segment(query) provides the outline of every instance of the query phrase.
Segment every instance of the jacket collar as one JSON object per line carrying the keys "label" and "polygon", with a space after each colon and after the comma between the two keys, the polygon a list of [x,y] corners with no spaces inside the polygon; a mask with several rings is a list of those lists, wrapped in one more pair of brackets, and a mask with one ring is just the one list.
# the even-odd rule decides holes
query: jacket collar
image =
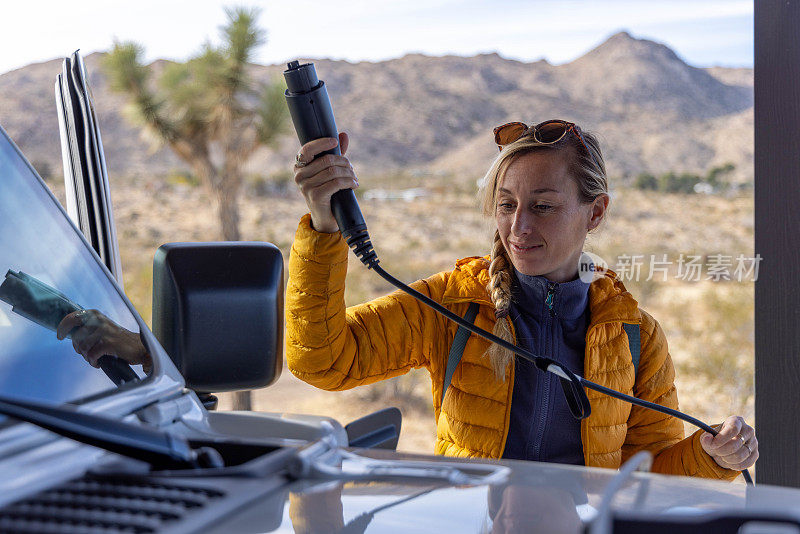
{"label": "jacket collar", "polygon": [[638,308],[638,303],[626,289],[614,271],[610,269],[599,270],[603,274],[593,281],[589,287],[590,327],[607,322],[621,322],[635,324],[641,324],[641,315]]}
{"label": "jacket collar", "polygon": [[590,284],[578,277],[570,281],[555,283],[540,275],[527,275],[513,268],[516,283],[512,289],[512,306],[516,306],[521,313],[539,318],[551,312],[563,320],[572,321],[583,315],[588,305],[588,289]]}
{"label": "jacket collar", "polygon": [[[626,289],[613,270],[606,269],[598,271],[602,274],[589,285],[590,328],[595,325],[610,322],[641,323],[641,315],[638,309],[638,303]],[[449,304],[463,302],[477,302],[481,304],[493,305],[486,290],[489,280],[488,270],[489,264],[489,256],[481,257],[466,257],[457,261],[442,298],[442,304]]]}

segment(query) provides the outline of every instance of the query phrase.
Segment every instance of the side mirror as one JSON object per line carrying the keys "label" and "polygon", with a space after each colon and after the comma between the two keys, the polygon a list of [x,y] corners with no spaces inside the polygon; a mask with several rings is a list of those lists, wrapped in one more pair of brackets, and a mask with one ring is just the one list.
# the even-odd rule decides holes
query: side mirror
{"label": "side mirror", "polygon": [[270,243],[252,242],[211,242],[207,243],[167,243],[158,248],[154,258],[153,295],[153,332],[186,380],[186,386],[199,392],[220,392],[264,387],[276,381],[282,369],[284,317],[283,302],[283,259],[279,249]]}
{"label": "side mirror", "polygon": [[399,409],[395,407],[388,407],[353,421],[345,426],[349,446],[363,448],[377,448],[395,450],[398,442],[401,428],[402,415]]}

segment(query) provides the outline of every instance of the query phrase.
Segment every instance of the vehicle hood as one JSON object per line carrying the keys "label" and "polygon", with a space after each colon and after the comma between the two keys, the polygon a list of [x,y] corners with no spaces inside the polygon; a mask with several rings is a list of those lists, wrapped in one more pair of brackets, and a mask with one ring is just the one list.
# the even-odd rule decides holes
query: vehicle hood
{"label": "vehicle hood", "polygon": [[[510,475],[501,483],[456,486],[433,482],[295,482],[236,514],[234,518],[219,525],[210,532],[348,532],[408,533],[413,532],[506,533],[511,532],[580,532],[588,521],[595,518],[608,485],[620,472],[613,470],[520,461],[488,461],[484,463],[510,467]],[[800,517],[800,490],[763,486],[747,488],[744,484],[635,472],[616,493],[611,503],[614,512],[634,512],[648,515],[673,514],[694,514],[754,510],[778,511]],[[432,457],[361,449],[358,454],[374,458],[432,461]],[[460,461],[437,457],[436,462]]]}

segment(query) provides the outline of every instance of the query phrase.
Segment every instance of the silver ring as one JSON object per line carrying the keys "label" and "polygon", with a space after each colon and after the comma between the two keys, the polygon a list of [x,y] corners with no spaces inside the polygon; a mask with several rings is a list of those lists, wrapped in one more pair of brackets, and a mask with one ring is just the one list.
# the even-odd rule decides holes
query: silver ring
{"label": "silver ring", "polygon": [[308,162],[306,162],[301,159],[302,154],[299,151],[296,155],[295,160],[295,166],[299,168],[300,168],[304,167],[308,165]]}
{"label": "silver ring", "polygon": [[736,436],[742,441],[742,445],[748,450],[751,455],[752,455],[753,451],[752,450],[747,443],[744,437],[740,434]]}

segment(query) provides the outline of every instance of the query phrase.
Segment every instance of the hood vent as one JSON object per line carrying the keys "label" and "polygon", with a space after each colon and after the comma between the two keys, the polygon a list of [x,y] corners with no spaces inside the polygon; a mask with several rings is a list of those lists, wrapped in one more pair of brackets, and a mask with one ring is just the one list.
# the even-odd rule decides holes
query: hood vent
{"label": "hood vent", "polygon": [[156,532],[169,528],[187,515],[204,508],[211,502],[225,496],[222,492],[212,488],[204,488],[166,483],[155,483],[140,479],[87,476],[43,492],[25,500],[16,502],[0,510],[0,532],[29,533],[33,534],[60,533],[104,534],[117,533],[142,534]]}

